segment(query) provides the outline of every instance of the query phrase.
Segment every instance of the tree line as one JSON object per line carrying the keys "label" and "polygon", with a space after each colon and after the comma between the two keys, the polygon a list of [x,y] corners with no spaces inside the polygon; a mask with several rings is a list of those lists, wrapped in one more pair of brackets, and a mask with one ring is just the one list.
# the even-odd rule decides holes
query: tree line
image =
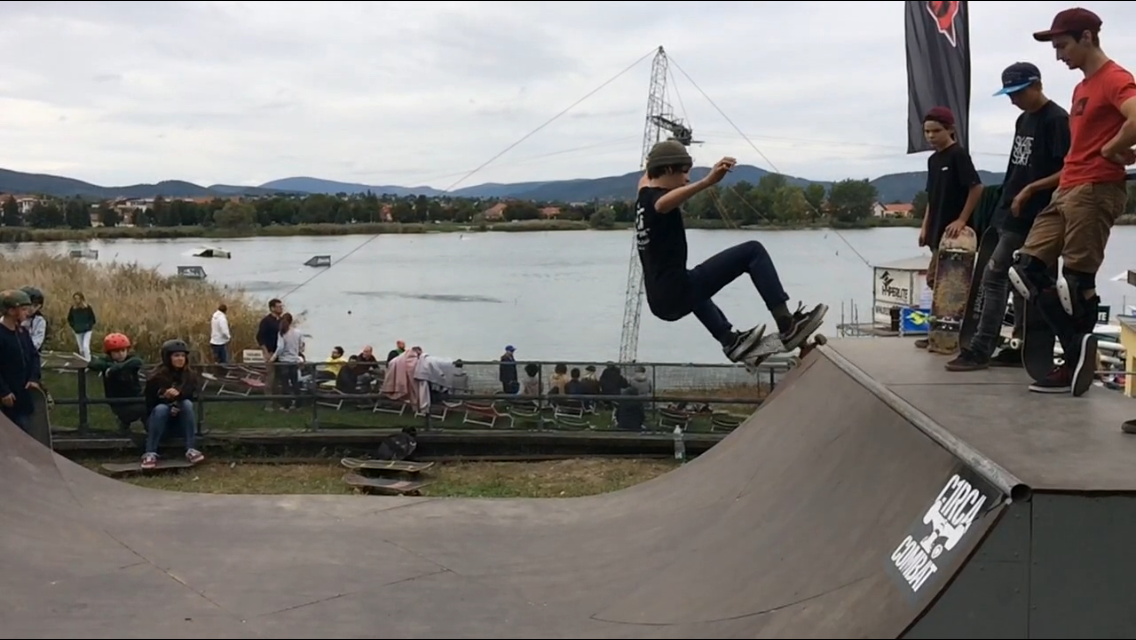
{"label": "tree line", "polygon": [[[499,214],[506,221],[536,220],[546,217],[572,221],[585,221],[598,228],[634,221],[633,201],[568,203],[448,197],[404,196],[383,196],[367,193],[354,195],[340,194],[283,195],[240,199],[217,198],[204,202],[156,197],[149,206],[135,210],[132,222],[137,227],[204,226],[236,229],[263,226],[286,225],[443,222],[464,223],[479,221],[498,204],[504,205]],[[849,179],[835,183],[828,189],[815,183],[804,187],[790,184],[784,176],[773,174],[765,176],[755,185],[743,181],[729,186],[719,185],[696,195],[685,206],[687,217],[738,225],[791,224],[833,222],[854,223],[871,217],[878,193],[870,181]],[[11,195],[0,202],[0,224],[7,227],[83,229],[92,226],[92,216],[101,226],[114,227],[123,222],[121,213],[109,202],[74,197],[63,199],[43,198],[23,215]],[[556,212],[550,217],[544,209],[552,207]]]}

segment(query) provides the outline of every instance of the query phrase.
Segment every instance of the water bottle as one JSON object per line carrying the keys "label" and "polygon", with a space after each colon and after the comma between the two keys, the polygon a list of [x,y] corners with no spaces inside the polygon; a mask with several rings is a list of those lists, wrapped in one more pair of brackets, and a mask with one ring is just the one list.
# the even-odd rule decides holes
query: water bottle
{"label": "water bottle", "polygon": [[673,432],[674,444],[674,453],[675,459],[682,463],[685,459],[685,447],[683,431],[681,425],[676,425]]}

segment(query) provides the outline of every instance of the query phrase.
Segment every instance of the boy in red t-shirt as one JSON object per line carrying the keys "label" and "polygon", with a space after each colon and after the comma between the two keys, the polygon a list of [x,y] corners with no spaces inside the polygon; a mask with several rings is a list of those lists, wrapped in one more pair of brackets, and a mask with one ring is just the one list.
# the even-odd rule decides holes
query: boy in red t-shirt
{"label": "boy in red t-shirt", "polygon": [[[1075,7],[1058,13],[1049,30],[1033,34],[1039,42],[1051,42],[1058,59],[1083,72],[1085,78],[1075,87],[1070,113],[1071,143],[1052,202],[1038,215],[1009,275],[1016,290],[1044,317],[1064,349],[1064,364],[1030,386],[1031,392],[1084,394],[1092,385],[1097,359],[1097,343],[1093,335],[1100,298],[1096,294],[1095,277],[1102,263],[1111,228],[1126,206],[1126,166],[1136,163],[1136,86],[1132,74],[1109,58],[1100,47],[1101,19],[1091,11]],[[1063,275],[1055,281],[1050,274],[1061,258]]]}

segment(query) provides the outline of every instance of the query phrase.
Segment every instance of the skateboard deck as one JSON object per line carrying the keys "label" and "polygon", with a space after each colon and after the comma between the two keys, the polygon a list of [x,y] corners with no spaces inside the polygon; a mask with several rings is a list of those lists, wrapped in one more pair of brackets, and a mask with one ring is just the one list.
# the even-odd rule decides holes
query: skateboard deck
{"label": "skateboard deck", "polygon": [[996,228],[990,227],[983,234],[979,242],[977,255],[975,260],[966,309],[959,332],[959,343],[962,348],[967,348],[975,333],[981,317],[985,301],[983,289],[981,283],[985,269],[990,260],[999,241],[999,236]]}
{"label": "skateboard deck", "polygon": [[155,468],[151,469],[142,469],[140,461],[124,463],[106,463],[100,466],[102,469],[113,475],[119,475],[133,473],[142,473],[159,471],[164,470],[189,468],[195,466],[194,464],[185,459],[159,459]]}
{"label": "skateboard deck", "polygon": [[374,478],[366,477],[354,472],[349,472],[343,476],[343,480],[350,486],[360,489],[372,490],[378,493],[390,495],[404,495],[417,492],[431,483],[427,481],[412,481],[383,478]]}
{"label": "skateboard deck", "polygon": [[974,275],[977,240],[973,229],[965,228],[956,238],[943,237],[938,248],[938,261],[934,281],[928,351],[941,354],[955,354],[959,349],[959,334],[967,306],[971,284]]}
{"label": "skateboard deck", "polygon": [[1024,323],[1023,338],[1021,348],[1023,366],[1032,380],[1039,381],[1045,378],[1052,370],[1055,364],[1054,357],[1056,338],[1050,327],[1032,301],[1023,305],[1024,317]]}
{"label": "skateboard deck", "polygon": [[[759,351],[760,355],[750,363],[745,364],[748,373],[758,375],[758,367],[774,355],[782,353],[788,353],[777,334],[772,334],[764,337]],[[821,334],[814,333],[797,347],[797,355],[788,357],[789,367],[795,367],[816,347],[827,343],[827,338]]]}
{"label": "skateboard deck", "polygon": [[383,460],[368,460],[353,458],[343,458],[340,463],[349,469],[357,470],[359,469],[389,471],[397,471],[409,473],[419,473],[430,468],[435,464],[431,462],[399,461]]}
{"label": "skateboard deck", "polygon": [[29,389],[33,399],[34,409],[30,422],[31,428],[31,435],[42,444],[50,449],[53,449],[53,443],[50,422],[50,411],[46,393],[41,389]]}

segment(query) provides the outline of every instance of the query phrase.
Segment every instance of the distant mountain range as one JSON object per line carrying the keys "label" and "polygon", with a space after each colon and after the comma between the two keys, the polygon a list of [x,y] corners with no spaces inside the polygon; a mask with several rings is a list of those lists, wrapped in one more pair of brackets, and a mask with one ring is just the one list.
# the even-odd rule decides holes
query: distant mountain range
{"label": "distant mountain range", "polygon": [[[304,194],[372,193],[400,196],[423,195],[429,197],[444,196],[475,198],[512,198],[537,201],[572,202],[601,201],[633,198],[641,172],[600,178],[513,183],[488,183],[457,189],[448,193],[426,186],[410,187],[348,183],[308,177],[294,177],[275,180],[256,187],[218,184],[206,187],[183,181],[171,180],[157,183],[112,187],[95,185],[75,179],[44,174],[34,174],[0,169],[0,193],[43,194],[58,197],[81,196],[108,199],[119,197],[144,198],[160,195],[167,197],[224,197],[236,195],[257,196],[277,194],[293,195]],[[871,181],[879,193],[879,200],[884,203],[911,202],[915,194],[925,187],[926,172],[909,172],[885,175]],[[743,181],[755,184],[771,172],[749,165],[738,165],[723,182],[727,186]],[[978,171],[985,184],[1001,184],[1003,174],[984,171]],[[814,181],[789,175],[788,182],[798,185],[820,184],[829,188],[831,181]],[[708,172],[709,168],[697,167],[692,172],[692,179],[699,179]]]}

